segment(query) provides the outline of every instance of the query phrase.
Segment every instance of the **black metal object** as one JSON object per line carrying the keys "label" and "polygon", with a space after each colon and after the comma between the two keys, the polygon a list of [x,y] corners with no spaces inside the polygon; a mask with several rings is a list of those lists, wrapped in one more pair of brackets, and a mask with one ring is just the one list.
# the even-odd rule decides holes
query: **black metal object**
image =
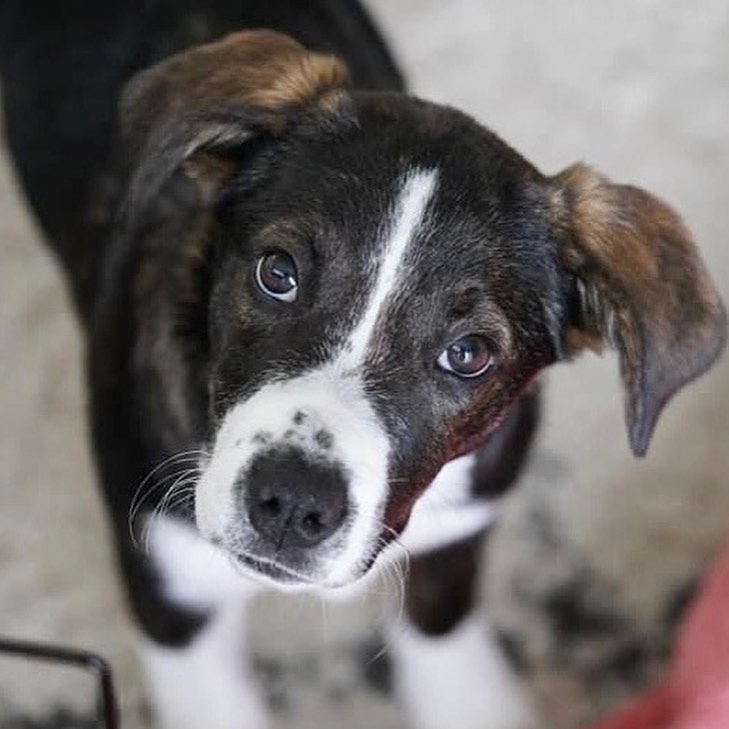
{"label": "black metal object", "polygon": [[4,654],[36,660],[56,662],[81,668],[94,674],[97,682],[97,713],[100,726],[104,729],[119,729],[119,714],[110,667],[106,661],[96,654],[90,652],[58,646],[33,642],[10,639],[0,637],[0,654]]}

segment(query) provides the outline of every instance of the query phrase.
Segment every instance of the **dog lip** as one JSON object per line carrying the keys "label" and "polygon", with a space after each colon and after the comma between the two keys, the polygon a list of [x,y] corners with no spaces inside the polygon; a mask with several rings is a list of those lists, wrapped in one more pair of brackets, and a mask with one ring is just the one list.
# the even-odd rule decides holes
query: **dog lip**
{"label": "dog lip", "polygon": [[352,578],[334,582],[318,582],[271,559],[258,557],[247,553],[235,553],[233,556],[237,563],[241,566],[255,578],[275,583],[278,587],[323,589],[328,590],[348,589],[366,575],[369,570]]}
{"label": "dog lip", "polygon": [[314,581],[303,575],[285,566],[274,560],[257,557],[247,553],[237,553],[234,556],[238,563],[248,570],[254,572],[256,576],[261,576],[279,584],[292,585],[315,585]]}

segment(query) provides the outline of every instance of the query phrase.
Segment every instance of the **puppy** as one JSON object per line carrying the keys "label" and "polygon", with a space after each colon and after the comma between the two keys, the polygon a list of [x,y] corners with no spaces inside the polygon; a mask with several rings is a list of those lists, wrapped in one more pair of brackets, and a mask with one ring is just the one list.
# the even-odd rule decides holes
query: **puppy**
{"label": "puppy", "polygon": [[639,188],[613,183],[583,164],[546,177],[495,135],[459,112],[406,96],[392,60],[356,2],[311,3],[305,11],[287,3],[161,2],[139,9],[133,4],[80,2],[77,11],[11,0],[0,9],[0,51],[8,140],[27,196],[65,268],[87,341],[94,451],[157,718],[168,729],[257,729],[266,725],[265,710],[239,657],[243,644],[242,607],[261,588],[334,592],[362,583],[377,565],[412,554],[403,619],[392,628],[397,690],[416,729],[524,729],[532,720],[473,614],[474,586],[483,535],[495,513],[494,499],[515,483],[538,419],[538,377],[545,368],[584,349],[611,345],[619,353],[630,447],[643,456],[660,411],[676,391],[709,368],[725,345],[725,312],[688,232],[669,206]]}

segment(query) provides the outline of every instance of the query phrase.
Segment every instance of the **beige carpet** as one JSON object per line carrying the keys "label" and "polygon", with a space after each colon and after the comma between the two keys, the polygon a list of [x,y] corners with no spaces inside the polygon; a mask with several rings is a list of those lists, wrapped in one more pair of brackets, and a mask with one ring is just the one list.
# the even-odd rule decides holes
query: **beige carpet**
{"label": "beige carpet", "polygon": [[[729,360],[679,398],[663,418],[648,458],[637,464],[626,448],[615,360],[590,358],[552,372],[540,447],[522,490],[513,500],[494,539],[487,587],[491,614],[517,644],[546,723],[557,729],[574,725],[659,672],[670,614],[716,547],[729,516]],[[664,196],[684,213],[726,298],[729,292],[729,8],[723,0],[694,2],[550,0],[370,0],[419,95],[463,108],[500,133],[546,172],[556,171],[579,158],[591,161],[615,178],[640,184]],[[92,648],[111,659],[120,683],[126,729],[141,727],[139,682],[92,477],[84,435],[79,339],[55,266],[43,248],[14,185],[8,161],[0,151],[0,633],[54,640]],[[370,638],[380,610],[376,603],[366,611],[329,610],[325,637],[319,605],[276,604],[256,621],[258,665],[283,727],[402,727],[394,707],[368,682],[355,655]],[[38,693],[73,692],[88,702],[89,686],[82,681],[72,687],[47,675],[21,673],[16,663],[0,659],[0,716],[12,703],[38,704]],[[545,594],[567,597],[584,612],[611,617],[613,632],[563,630],[545,608]],[[276,643],[268,642],[271,624],[276,628]]]}

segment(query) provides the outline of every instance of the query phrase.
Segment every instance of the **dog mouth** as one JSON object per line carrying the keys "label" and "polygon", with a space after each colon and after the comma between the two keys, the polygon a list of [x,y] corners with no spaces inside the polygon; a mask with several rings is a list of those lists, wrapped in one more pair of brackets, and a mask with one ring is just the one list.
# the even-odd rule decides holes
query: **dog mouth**
{"label": "dog mouth", "polygon": [[314,587],[318,584],[309,577],[272,559],[258,557],[247,553],[239,553],[232,555],[237,565],[243,568],[247,575],[281,586],[296,587]]}
{"label": "dog mouth", "polygon": [[322,579],[306,574],[301,571],[288,566],[272,558],[254,555],[249,552],[236,551],[227,553],[236,568],[246,577],[279,589],[290,590],[309,590],[341,592],[354,588],[361,582],[367,580],[375,570],[371,569],[377,560],[379,553],[367,560],[367,566],[348,578],[333,580]]}

